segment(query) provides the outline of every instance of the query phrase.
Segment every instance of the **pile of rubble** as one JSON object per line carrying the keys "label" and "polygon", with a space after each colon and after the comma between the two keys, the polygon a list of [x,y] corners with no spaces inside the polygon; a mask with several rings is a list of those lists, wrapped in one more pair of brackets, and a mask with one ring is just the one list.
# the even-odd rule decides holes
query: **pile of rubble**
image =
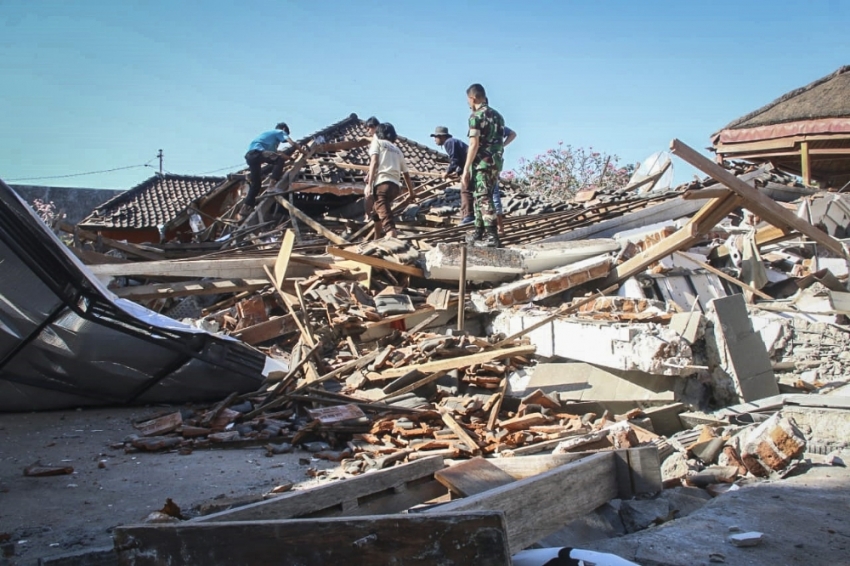
{"label": "pile of rubble", "polygon": [[[676,140],[672,151],[711,177],[668,192],[640,194],[635,187],[607,192],[589,190],[558,206],[508,194],[505,249],[466,248],[462,228],[441,228],[439,219],[453,215],[460,197],[432,172],[420,171],[415,204],[401,198],[393,208],[402,215],[401,238],[369,241],[374,229],[352,202],[334,200],[346,191],[312,193],[295,183],[302,166],[361,171],[362,165],[327,160],[336,142],[320,140],[294,162],[282,181],[264,192],[262,203],[246,218],[237,218],[238,199],[226,200],[225,213],[193,228],[191,241],[129,243],[71,227],[73,253],[86,264],[84,288],[96,288],[134,316],[168,315],[179,332],[241,344],[266,360],[250,385],[234,382],[231,394],[135,423],[139,432],[115,447],[130,451],[190,451],[213,447],[257,447],[271,457],[298,449],[337,463],[347,481],[421,464],[436,467],[424,473],[453,492],[448,498],[407,496],[394,512],[427,503],[446,510],[477,509],[475,499],[493,496],[493,484],[480,491],[460,487],[482,469],[505,485],[562,477],[551,470],[605,478],[596,498],[556,515],[563,523],[586,504],[591,510],[618,494],[626,498],[677,486],[705,488],[716,497],[744,478],[780,478],[792,471],[812,445],[823,451],[847,447],[838,439],[825,440],[803,410],[813,407],[846,410],[840,402],[849,339],[848,251],[841,239],[850,228],[850,205],[841,194],[813,194],[770,168],[725,170]],[[616,488],[615,460],[620,458],[636,473],[653,477],[640,490]],[[508,543],[514,552],[538,540],[511,530]],[[236,177],[222,191],[237,195],[245,183]],[[344,149],[356,154],[363,146],[346,142]],[[535,468],[529,455],[547,459]]]}

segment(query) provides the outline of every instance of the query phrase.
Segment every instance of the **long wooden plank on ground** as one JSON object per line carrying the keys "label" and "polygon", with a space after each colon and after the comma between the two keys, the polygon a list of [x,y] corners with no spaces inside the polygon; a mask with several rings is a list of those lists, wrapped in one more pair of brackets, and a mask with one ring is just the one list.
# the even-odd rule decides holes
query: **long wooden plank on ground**
{"label": "long wooden plank on ground", "polygon": [[469,496],[478,494],[482,492],[515,482],[513,477],[486,459],[480,457],[476,457],[438,471],[434,475],[435,479],[455,493],[462,496]]}
{"label": "long wooden plank on ground", "polygon": [[269,284],[265,278],[252,278],[246,279],[232,278],[230,279],[222,279],[191,282],[179,282],[167,284],[154,284],[123,287],[112,290],[118,297],[138,300],[171,297],[180,297],[198,295],[208,295],[260,290]]}
{"label": "long wooden plank on ground", "polygon": [[421,268],[405,265],[379,258],[356,253],[351,251],[331,246],[329,246],[326,251],[331,255],[342,258],[355,261],[375,267],[422,278],[425,275]]}
{"label": "long wooden plank on ground", "polygon": [[352,509],[357,508],[358,500],[428,477],[444,467],[443,459],[439,457],[431,457],[406,464],[316,487],[287,493],[272,499],[247,505],[242,507],[192,519],[195,522],[238,521],[252,521],[294,518],[316,513],[330,508],[346,506]]}
{"label": "long wooden plank on ground", "polygon": [[465,356],[443,359],[416,365],[409,365],[397,368],[393,368],[382,371],[376,377],[372,375],[369,380],[379,379],[383,380],[396,378],[415,370],[425,373],[432,373],[462,368],[515,356],[523,356],[535,354],[536,347],[532,345],[501,349],[494,349]]}
{"label": "long wooden plank on ground", "polygon": [[300,566],[324,566],[328,564],[364,565],[395,564],[415,565],[452,564],[474,564],[478,566],[503,566],[511,563],[503,514],[496,512],[450,513],[382,515],[358,518],[336,518],[214,523],[185,523],[170,525],[141,525],[116,527],[114,538],[120,564],[128,566],[157,566],[165,564],[296,564]]}
{"label": "long wooden plank on ground", "polygon": [[320,223],[310,217],[285,198],[281,196],[275,196],[277,202],[283,206],[291,215],[309,226],[318,233],[330,241],[338,245],[345,245],[349,243],[347,240],[326,228]]}
{"label": "long wooden plank on ground", "polygon": [[544,473],[475,495],[442,505],[435,509],[441,512],[470,512],[486,510],[504,511],[511,553],[515,553],[535,543],[560,529],[569,522],[590,512],[618,496],[614,452],[601,452],[591,456],[556,468]]}
{"label": "long wooden plank on ground", "polygon": [[795,215],[772,199],[738,178],[722,167],[713,162],[679,140],[673,139],[670,146],[672,153],[713,178],[727,187],[746,201],[744,206],[775,226],[791,228],[801,233],[842,257],[846,255],[841,243],[816,227]]}

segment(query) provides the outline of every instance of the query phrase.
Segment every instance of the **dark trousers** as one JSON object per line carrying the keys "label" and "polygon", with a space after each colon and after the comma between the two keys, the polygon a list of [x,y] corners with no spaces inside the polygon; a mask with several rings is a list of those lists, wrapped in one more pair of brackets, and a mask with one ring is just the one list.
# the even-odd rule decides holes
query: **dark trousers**
{"label": "dark trousers", "polygon": [[472,182],[468,183],[466,188],[461,187],[461,220],[475,216],[474,215],[474,203],[475,199],[473,195],[473,191]]}
{"label": "dark trousers", "polygon": [[266,163],[273,163],[272,182],[273,184],[280,180],[285,162],[285,158],[276,152],[270,151],[252,150],[245,154],[245,159],[250,171],[250,187],[245,200],[245,204],[252,207],[256,204],[255,200],[257,195],[260,191],[262,183],[262,166]]}
{"label": "dark trousers", "polygon": [[400,187],[394,183],[390,182],[384,182],[374,187],[374,205],[373,217],[376,221],[376,227],[380,227],[383,233],[386,233],[395,230],[395,225],[392,212],[392,202],[400,194]]}

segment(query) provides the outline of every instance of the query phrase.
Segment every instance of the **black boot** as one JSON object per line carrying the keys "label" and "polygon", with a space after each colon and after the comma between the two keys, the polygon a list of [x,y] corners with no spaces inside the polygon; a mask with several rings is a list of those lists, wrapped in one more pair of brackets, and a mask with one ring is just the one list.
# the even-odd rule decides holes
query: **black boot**
{"label": "black boot", "polygon": [[484,227],[476,227],[473,231],[468,232],[466,236],[466,245],[471,246],[479,245],[479,242],[483,239],[484,235]]}
{"label": "black boot", "polygon": [[482,247],[497,248],[501,247],[498,234],[498,229],[497,225],[491,225],[486,228],[487,232],[485,236],[474,244],[477,247]]}

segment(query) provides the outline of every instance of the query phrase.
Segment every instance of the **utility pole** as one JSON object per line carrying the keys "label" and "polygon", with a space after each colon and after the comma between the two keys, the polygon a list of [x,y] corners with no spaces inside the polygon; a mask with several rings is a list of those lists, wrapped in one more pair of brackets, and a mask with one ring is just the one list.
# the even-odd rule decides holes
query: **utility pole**
{"label": "utility pole", "polygon": [[157,157],[159,161],[159,171],[160,177],[163,173],[163,150],[159,148],[158,152]]}

